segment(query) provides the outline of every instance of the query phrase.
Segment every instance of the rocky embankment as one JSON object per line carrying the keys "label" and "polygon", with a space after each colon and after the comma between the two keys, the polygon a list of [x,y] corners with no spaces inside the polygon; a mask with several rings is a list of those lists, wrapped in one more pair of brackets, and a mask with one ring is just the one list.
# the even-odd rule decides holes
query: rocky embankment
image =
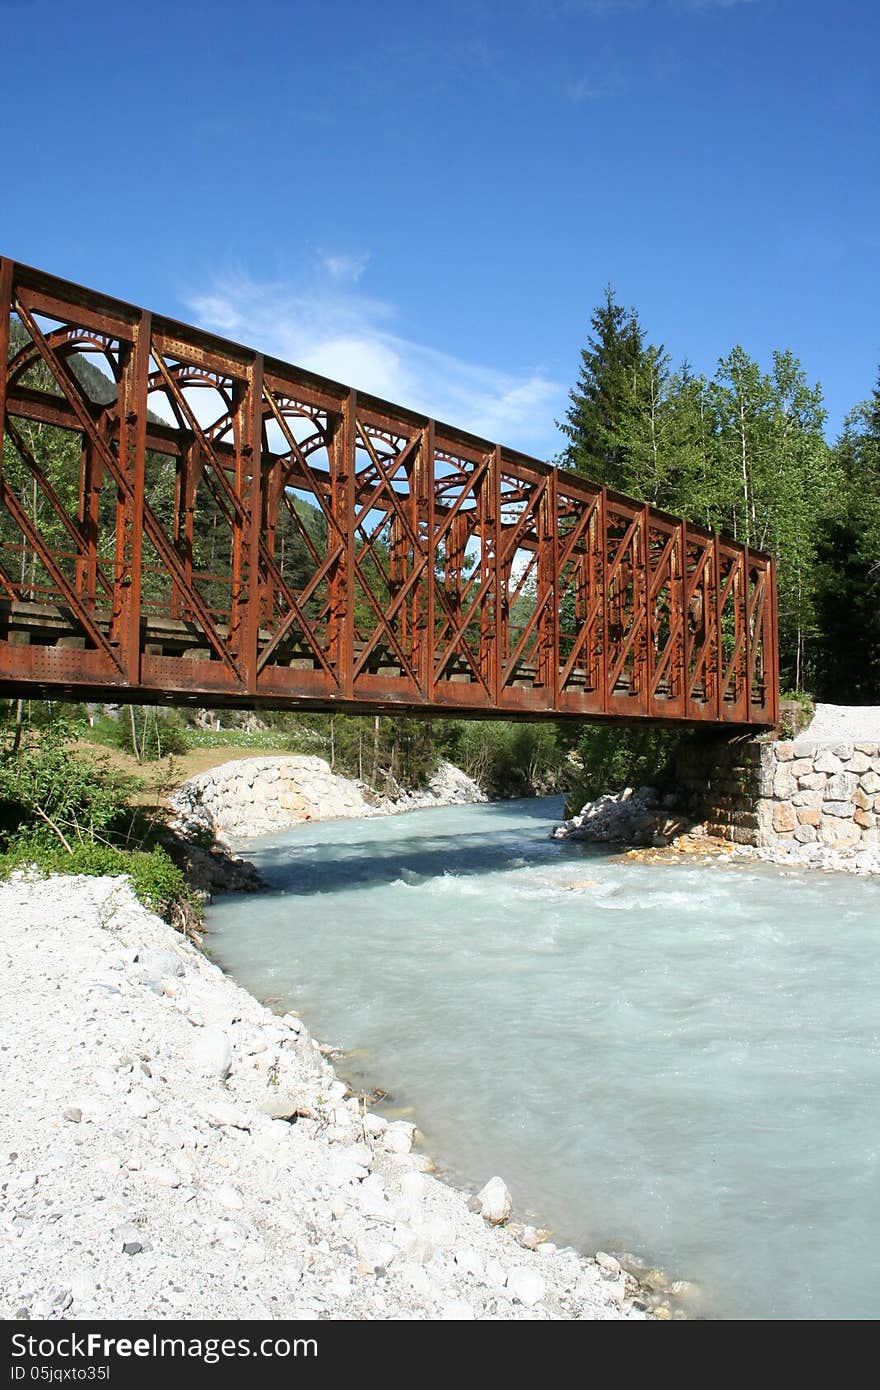
{"label": "rocky embankment", "polygon": [[815,868],[864,876],[880,874],[880,848],[857,841],[848,842],[837,839],[829,843],[777,839],[773,844],[756,846],[735,844],[711,835],[706,823],[695,823],[677,808],[678,798],[674,792],[662,792],[652,787],[642,787],[604,795],[587,804],[575,815],[554,828],[553,837],[634,848],[639,858],[669,858],[671,853],[722,856],[729,862],[756,860],[784,867]]}
{"label": "rocky embankment", "polygon": [[880,707],[817,704],[811,725],[793,741],[767,738],[696,744],[679,752],[671,785],[662,792],[655,787],[625,788],[592,801],[554,830],[554,837],[638,847],[640,858],[667,851],[726,854],[729,860],[755,859],[781,866],[817,868],[865,876],[880,874]]}
{"label": "rocky embankment", "polygon": [[296,1016],[274,1016],[163,922],[141,908],[123,879],[57,878],[31,883],[19,878],[0,885],[2,1064],[0,1071],[0,1208],[4,1253],[0,1268],[0,1315],[6,1318],[622,1319],[644,1317],[629,1296],[639,1291],[612,1257],[583,1258],[509,1222],[510,1196],[498,1178],[472,1198],[432,1177],[411,1122],[373,1112],[365,1096],[351,1094]]}
{"label": "rocky embankment", "polygon": [[487,797],[474,780],[450,763],[442,763],[424,791],[402,793],[395,799],[379,795],[364,783],[333,773],[328,763],[318,756],[294,755],[255,757],[225,763],[184,783],[170,799],[178,830],[188,837],[211,836],[239,840],[285,830],[307,821],[393,814],[413,809],[487,801]]}

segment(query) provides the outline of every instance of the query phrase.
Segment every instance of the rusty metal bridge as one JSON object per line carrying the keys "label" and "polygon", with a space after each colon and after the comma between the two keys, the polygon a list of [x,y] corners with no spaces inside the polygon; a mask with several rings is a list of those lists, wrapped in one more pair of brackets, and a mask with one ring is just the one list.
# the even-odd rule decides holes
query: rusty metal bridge
{"label": "rusty metal bridge", "polygon": [[0,417],[3,423],[0,480],[0,695],[446,715],[683,721],[767,726],[779,716],[775,578],[772,558],[561,470],[233,343],[4,259],[0,261]]}

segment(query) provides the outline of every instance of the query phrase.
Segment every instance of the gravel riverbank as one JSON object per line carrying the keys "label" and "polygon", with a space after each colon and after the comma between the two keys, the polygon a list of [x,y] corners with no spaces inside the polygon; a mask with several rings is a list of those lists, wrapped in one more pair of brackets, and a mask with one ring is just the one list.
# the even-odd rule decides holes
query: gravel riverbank
{"label": "gravel riverbank", "polygon": [[481,1204],[433,1177],[408,1122],[371,1114],[363,1097],[351,1095],[297,1017],[273,1015],[135,899],[124,879],[60,878],[31,882],[19,879],[0,885],[0,960],[4,975],[0,1009],[0,1210],[4,1255],[0,1268],[0,1313],[4,1318],[637,1319],[646,1316],[629,1298],[639,1290],[610,1257],[589,1260],[540,1240],[537,1232],[491,1222],[472,1208],[503,1216],[505,1195],[490,1187]]}

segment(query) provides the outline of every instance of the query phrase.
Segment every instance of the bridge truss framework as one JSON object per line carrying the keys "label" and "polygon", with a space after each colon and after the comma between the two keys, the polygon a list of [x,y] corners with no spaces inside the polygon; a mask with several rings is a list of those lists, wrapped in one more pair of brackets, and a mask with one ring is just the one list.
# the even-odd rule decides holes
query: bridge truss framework
{"label": "bridge truss framework", "polygon": [[[573,717],[773,725],[779,716],[774,559],[584,479],[254,351],[4,259],[0,263],[0,410],[4,430],[0,484],[0,694],[40,697],[517,717]],[[83,358],[101,370],[84,375]]]}

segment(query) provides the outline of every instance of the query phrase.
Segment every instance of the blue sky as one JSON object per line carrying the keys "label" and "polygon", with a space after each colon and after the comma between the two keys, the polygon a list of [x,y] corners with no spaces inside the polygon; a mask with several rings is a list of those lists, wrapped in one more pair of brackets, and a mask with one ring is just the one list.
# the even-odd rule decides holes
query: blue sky
{"label": "blue sky", "polygon": [[434,4],[264,1],[127,5],[49,0],[0,0],[4,193],[0,207],[0,249],[19,260],[222,333],[541,456],[551,456],[593,307],[610,281],[624,303],[636,305],[648,336],[705,372],[738,341],[766,365],[775,347],[790,346],[825,389],[832,437],[849,407],[870,392],[880,360],[877,54],[880,49],[880,4],[860,0],[434,0]]}

